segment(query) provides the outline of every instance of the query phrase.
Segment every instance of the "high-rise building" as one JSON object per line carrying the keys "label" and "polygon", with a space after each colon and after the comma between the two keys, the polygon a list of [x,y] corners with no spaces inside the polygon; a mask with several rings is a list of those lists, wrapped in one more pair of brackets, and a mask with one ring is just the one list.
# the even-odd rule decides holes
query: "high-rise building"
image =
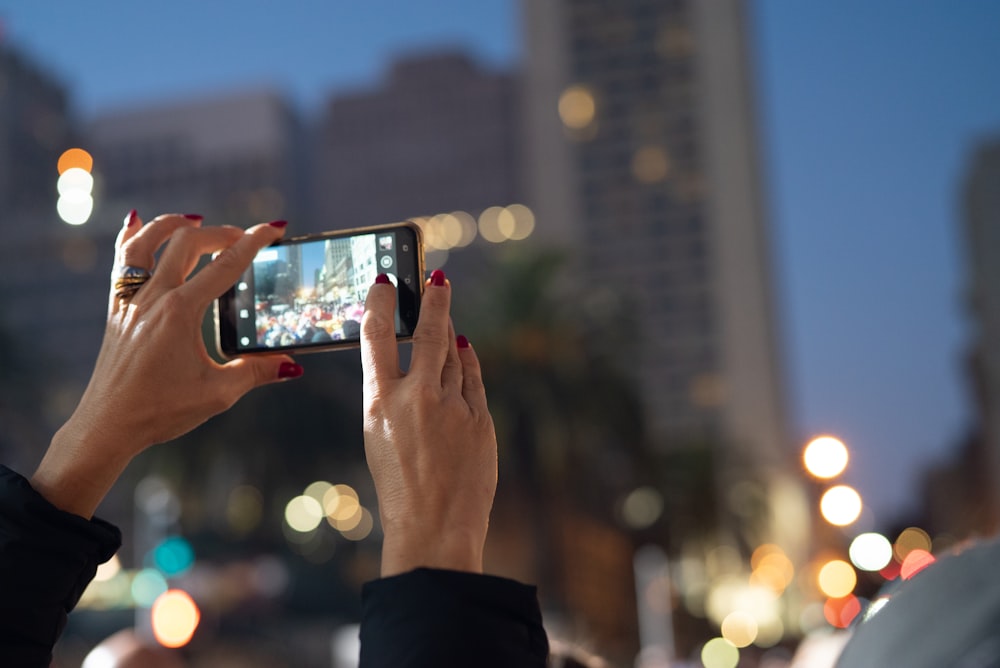
{"label": "high-rise building", "polygon": [[787,443],[767,231],[757,152],[753,94],[742,3],[735,0],[637,0],[618,4],[585,0],[523,3],[527,33],[525,97],[527,135],[525,168],[531,185],[529,203],[537,214],[536,238],[576,246],[591,283],[614,290],[633,303],[639,318],[636,360],[650,428],[664,448],[717,441],[751,460],[772,464],[785,459]]}
{"label": "high-rise building", "polygon": [[[761,543],[778,543],[795,563],[803,563],[808,546],[808,513],[802,488],[787,471],[793,456],[786,421],[768,231],[758,151],[751,60],[742,0],[554,0],[542,2],[527,0],[521,4],[526,35],[523,93],[527,202],[538,220],[532,240],[571,248],[578,260],[577,274],[610,304],[626,303],[635,320],[634,345],[622,352],[640,387],[650,457],[684,451],[710,453],[714,502],[720,523],[716,537],[746,555]],[[674,551],[684,537],[670,536]]]}
{"label": "high-rise building", "polygon": [[981,462],[986,462],[987,473],[978,485],[965,484],[964,489],[968,504],[979,508],[980,523],[979,532],[994,532],[1000,524],[1000,495],[996,491],[1000,482],[1000,139],[982,144],[972,158],[965,184],[964,199],[964,231],[968,272],[968,302],[973,323],[973,332],[969,368],[977,411],[979,435],[971,449],[967,449],[966,459],[972,458],[973,469]]}

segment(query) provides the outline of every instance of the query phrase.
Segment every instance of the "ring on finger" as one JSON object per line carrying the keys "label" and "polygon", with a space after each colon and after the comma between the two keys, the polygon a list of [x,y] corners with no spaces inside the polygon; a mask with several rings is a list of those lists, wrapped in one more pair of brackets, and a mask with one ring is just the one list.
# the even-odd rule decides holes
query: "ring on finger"
{"label": "ring on finger", "polygon": [[116,267],[113,273],[115,297],[122,300],[127,301],[131,299],[142,286],[153,276],[149,270],[139,267],[128,265],[121,265]]}

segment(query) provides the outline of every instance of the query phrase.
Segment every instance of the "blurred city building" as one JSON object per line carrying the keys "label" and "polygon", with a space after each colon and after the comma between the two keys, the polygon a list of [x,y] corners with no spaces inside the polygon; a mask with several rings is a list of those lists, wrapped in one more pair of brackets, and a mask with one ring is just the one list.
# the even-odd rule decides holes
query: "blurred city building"
{"label": "blurred city building", "polygon": [[54,192],[53,166],[72,135],[71,112],[65,87],[39,65],[0,36],[0,204],[5,214],[51,206],[50,192]]}
{"label": "blurred city building", "polygon": [[191,212],[205,215],[207,223],[246,226],[277,219],[301,220],[310,217],[309,195],[304,175],[306,168],[306,140],[300,116],[281,95],[267,89],[210,95],[181,102],[171,101],[103,114],[86,125],[85,133],[101,178],[102,198],[106,203],[139,210],[141,215],[150,216],[165,212]]}
{"label": "blurred city building", "polygon": [[476,221],[523,199],[523,186],[517,170],[520,149],[516,75],[506,71],[491,71],[459,50],[444,50],[405,56],[394,61],[384,79],[368,89],[334,92],[319,119],[312,182],[316,197],[315,230],[340,229],[410,220],[418,223],[424,231],[428,270],[448,264],[448,274],[463,281],[486,276],[500,236],[485,240]]}
{"label": "blurred city building", "polygon": [[742,1],[648,0],[624,3],[561,0],[521,3],[526,33],[524,97],[527,200],[539,220],[533,241],[571,247],[579,255],[578,279],[610,304],[628,303],[637,321],[632,344],[625,352],[638,377],[647,430],[647,447],[656,455],[686,449],[707,450],[713,458],[711,482],[719,509],[720,534],[742,552],[768,542],[780,544],[797,564],[807,555],[808,523],[802,490],[788,467],[794,458],[787,425],[767,221],[757,143],[752,68]]}
{"label": "blurred city building", "polygon": [[933,530],[947,531],[957,538],[995,534],[1000,525],[1000,381],[1000,139],[982,142],[970,158],[962,194],[962,228],[967,271],[966,303],[972,326],[972,339],[966,361],[966,368],[975,409],[974,422],[951,461],[943,462],[929,471],[925,479],[927,495],[926,512],[929,527]]}
{"label": "blurred city building", "polygon": [[[44,395],[20,410],[5,414],[3,421],[8,434],[20,431],[20,446],[39,448],[39,436],[61,422],[75,403],[91,368],[103,328],[107,296],[107,274],[112,236],[95,245],[95,229],[72,228],[59,220],[56,209],[57,160],[78,136],[66,87],[14,44],[0,39],[0,225],[5,239],[0,246],[0,327],[9,337],[9,344],[21,360],[30,364],[37,383],[46,383]],[[28,396],[23,379],[16,384],[22,388],[8,397],[15,404],[19,395]],[[40,419],[39,432],[28,435],[27,421]],[[99,282],[88,280],[100,263]],[[13,453],[7,453],[14,463],[20,461]],[[5,397],[4,408],[11,407]]]}
{"label": "blurred city building", "polygon": [[490,72],[460,52],[444,52],[397,59],[383,82],[368,90],[339,92],[332,96],[320,122],[319,150],[316,159],[318,223],[325,230],[380,224],[462,210],[477,215],[489,206],[505,206],[518,200],[519,190],[515,165],[517,153],[515,85],[511,72]]}

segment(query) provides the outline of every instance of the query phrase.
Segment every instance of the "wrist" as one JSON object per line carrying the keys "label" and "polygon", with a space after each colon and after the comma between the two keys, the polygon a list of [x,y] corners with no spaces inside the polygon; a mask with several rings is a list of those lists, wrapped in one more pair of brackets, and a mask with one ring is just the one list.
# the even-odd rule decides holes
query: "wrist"
{"label": "wrist", "polygon": [[32,487],[57,508],[90,519],[101,501],[132,459],[111,447],[112,443],[100,434],[74,425],[71,418],[54,436],[41,462],[30,480]]}
{"label": "wrist", "polygon": [[483,549],[485,538],[456,530],[449,530],[445,536],[434,532],[395,532],[387,529],[383,541],[381,571],[382,577],[388,577],[423,567],[475,573],[483,573]]}

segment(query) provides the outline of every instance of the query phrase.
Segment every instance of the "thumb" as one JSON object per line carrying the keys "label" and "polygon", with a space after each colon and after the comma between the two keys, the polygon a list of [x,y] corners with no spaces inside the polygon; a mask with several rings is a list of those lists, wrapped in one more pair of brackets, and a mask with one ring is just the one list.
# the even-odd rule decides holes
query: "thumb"
{"label": "thumb", "polygon": [[299,365],[290,357],[286,355],[256,355],[240,357],[224,364],[222,368],[227,377],[227,382],[231,387],[239,388],[239,397],[257,387],[267,384],[289,380],[300,377],[303,373],[303,367]]}

